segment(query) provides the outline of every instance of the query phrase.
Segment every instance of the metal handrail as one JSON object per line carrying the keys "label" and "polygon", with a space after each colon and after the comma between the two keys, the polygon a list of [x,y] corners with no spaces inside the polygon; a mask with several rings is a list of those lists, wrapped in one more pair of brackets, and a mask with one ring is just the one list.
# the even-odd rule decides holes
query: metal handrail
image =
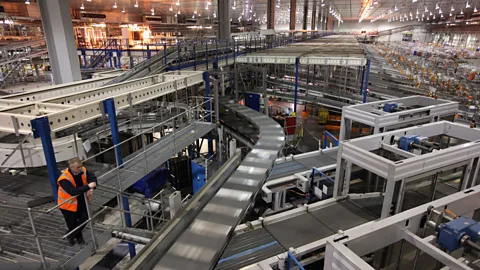
{"label": "metal handrail", "polygon": [[[142,152],[128,160],[123,162],[122,164],[118,164],[118,161],[115,168],[113,168],[100,176],[98,179],[102,178],[118,169],[122,169],[123,167],[142,155],[144,155],[144,152]],[[85,162],[91,159],[112,149],[116,150],[117,152],[117,147],[128,141],[139,136],[147,132],[143,132],[130,138],[103,151],[83,161],[84,162]],[[214,113],[211,109],[210,113],[207,114],[201,117],[200,116],[200,120],[206,119]],[[144,149],[145,152],[152,149],[155,146],[149,146],[151,147]],[[160,124],[151,128],[149,128],[153,130],[160,125]],[[199,121],[198,120],[191,124],[193,124],[197,122],[201,122]],[[174,135],[175,133],[175,128],[173,133]],[[175,145],[175,140],[174,143]]]}
{"label": "metal handrail", "polygon": [[[119,146],[140,136],[147,132],[143,132],[139,134],[138,134],[127,139],[118,144],[116,144],[82,161],[86,162],[98,156],[106,153],[106,152],[116,148]],[[153,130],[158,127],[166,123],[176,119],[185,114],[188,112],[193,111],[194,109],[202,107],[203,105],[208,103],[210,101],[204,101],[204,102],[194,107],[190,108],[190,110],[188,110],[161,122],[153,127],[149,128]]]}

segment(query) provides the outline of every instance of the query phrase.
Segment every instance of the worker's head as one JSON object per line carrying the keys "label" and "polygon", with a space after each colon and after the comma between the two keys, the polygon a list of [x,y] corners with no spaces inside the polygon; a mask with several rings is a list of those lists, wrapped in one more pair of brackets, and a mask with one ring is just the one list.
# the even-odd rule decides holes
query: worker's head
{"label": "worker's head", "polygon": [[74,157],[68,161],[69,167],[70,172],[74,174],[77,174],[81,172],[82,170],[82,162],[78,157]]}

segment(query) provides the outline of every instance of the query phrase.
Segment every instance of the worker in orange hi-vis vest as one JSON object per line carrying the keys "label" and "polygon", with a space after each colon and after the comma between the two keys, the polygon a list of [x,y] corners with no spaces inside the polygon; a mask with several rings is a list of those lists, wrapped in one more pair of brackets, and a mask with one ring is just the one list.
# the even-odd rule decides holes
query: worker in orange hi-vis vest
{"label": "worker in orange hi-vis vest", "polygon": [[[74,230],[88,219],[87,208],[84,193],[86,193],[88,201],[93,193],[94,188],[96,188],[97,179],[95,175],[82,166],[82,161],[76,157],[68,161],[69,168],[65,169],[58,179],[57,181],[58,189],[58,200],[57,202],[66,222],[68,229],[68,233]],[[85,224],[70,235],[67,239],[71,246],[75,245],[75,238],[77,243],[81,245],[85,243],[82,234]]]}

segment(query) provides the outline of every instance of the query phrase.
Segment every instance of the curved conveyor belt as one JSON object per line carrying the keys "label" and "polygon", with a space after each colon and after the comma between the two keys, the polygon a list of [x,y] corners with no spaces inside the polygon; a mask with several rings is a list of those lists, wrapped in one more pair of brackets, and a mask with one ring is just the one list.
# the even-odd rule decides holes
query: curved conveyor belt
{"label": "curved conveyor belt", "polygon": [[247,107],[236,104],[229,104],[225,106],[258,127],[260,138],[235,171],[199,213],[184,232],[177,238],[175,242],[168,250],[165,255],[159,258],[154,269],[200,270],[205,269],[212,269],[216,264],[237,225],[241,220],[248,208],[253,202],[257,193],[266,179],[285,142],[283,130],[280,125],[270,118]]}

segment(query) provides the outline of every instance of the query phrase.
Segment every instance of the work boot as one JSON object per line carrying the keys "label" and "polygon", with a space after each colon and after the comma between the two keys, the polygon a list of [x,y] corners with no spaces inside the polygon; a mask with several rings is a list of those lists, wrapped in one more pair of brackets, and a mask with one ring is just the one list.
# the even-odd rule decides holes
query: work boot
{"label": "work boot", "polygon": [[75,242],[73,238],[69,237],[67,237],[67,240],[70,245],[73,246],[75,245]]}
{"label": "work boot", "polygon": [[85,244],[85,242],[82,236],[81,236],[77,238],[77,242],[80,246],[81,245]]}

